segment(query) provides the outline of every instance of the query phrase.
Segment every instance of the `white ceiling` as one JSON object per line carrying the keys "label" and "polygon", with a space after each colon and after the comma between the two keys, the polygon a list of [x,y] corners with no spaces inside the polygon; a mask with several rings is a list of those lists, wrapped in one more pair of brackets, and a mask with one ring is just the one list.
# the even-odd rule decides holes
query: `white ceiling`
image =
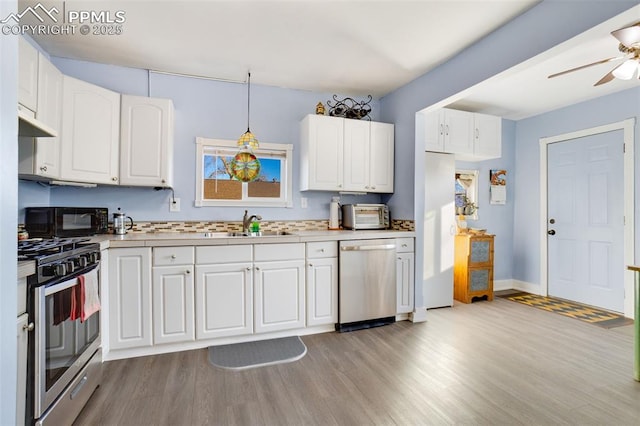
{"label": "white ceiling", "polygon": [[[490,1],[486,0],[452,1],[448,0],[396,1],[316,0],[294,1],[254,0],[217,1],[43,1],[45,7],[56,6],[59,10],[124,11],[126,20],[122,25],[123,34],[107,36],[85,35],[42,35],[33,37],[50,55],[117,65],[240,82],[246,81],[246,73],[250,70],[252,83],[314,91],[381,97],[432,69],[539,2],[535,0]],[[586,33],[580,41],[573,40],[540,57],[535,58],[452,99],[459,108],[517,119],[578,101],[638,85],[638,80],[627,82],[617,81],[595,88],[591,85],[612,68],[607,63],[548,81],[546,75],[617,54],[617,42],[609,32],[640,20],[640,6]],[[20,0],[18,10],[22,11],[34,2]]]}

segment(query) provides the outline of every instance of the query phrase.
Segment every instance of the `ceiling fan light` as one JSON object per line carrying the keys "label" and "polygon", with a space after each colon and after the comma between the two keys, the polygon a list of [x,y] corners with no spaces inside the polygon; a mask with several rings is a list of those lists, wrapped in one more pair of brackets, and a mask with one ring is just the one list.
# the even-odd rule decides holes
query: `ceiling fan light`
{"label": "ceiling fan light", "polygon": [[616,78],[624,80],[628,80],[633,78],[634,74],[638,68],[638,62],[634,59],[629,59],[620,65],[611,72]]}

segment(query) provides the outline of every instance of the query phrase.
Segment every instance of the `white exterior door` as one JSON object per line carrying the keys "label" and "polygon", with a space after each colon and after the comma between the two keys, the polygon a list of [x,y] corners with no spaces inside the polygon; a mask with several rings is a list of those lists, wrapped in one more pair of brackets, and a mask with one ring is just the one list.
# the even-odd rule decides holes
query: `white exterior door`
{"label": "white exterior door", "polygon": [[548,145],[548,215],[547,220],[548,240],[548,279],[550,295],[619,312],[624,312],[624,279],[623,140],[621,132],[609,132]]}

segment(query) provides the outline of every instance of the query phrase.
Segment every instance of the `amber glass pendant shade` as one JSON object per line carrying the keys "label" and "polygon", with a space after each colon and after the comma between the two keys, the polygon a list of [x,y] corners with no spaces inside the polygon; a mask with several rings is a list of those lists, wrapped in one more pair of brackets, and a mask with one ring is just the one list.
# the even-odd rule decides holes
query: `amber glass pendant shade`
{"label": "amber glass pendant shade", "polygon": [[259,143],[257,139],[248,128],[247,131],[241,135],[236,144],[240,147],[252,149],[256,149],[259,147]]}

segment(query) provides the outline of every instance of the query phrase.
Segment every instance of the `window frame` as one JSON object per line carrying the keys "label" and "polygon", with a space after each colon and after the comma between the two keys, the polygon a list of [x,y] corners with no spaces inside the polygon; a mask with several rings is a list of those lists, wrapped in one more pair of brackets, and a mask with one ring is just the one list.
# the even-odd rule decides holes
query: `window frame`
{"label": "window frame", "polygon": [[274,156],[283,158],[284,165],[281,169],[281,187],[285,192],[280,198],[264,198],[258,197],[248,198],[248,183],[241,181],[243,200],[216,200],[204,198],[204,156],[208,154],[211,149],[232,150],[240,150],[236,141],[196,137],[196,182],[195,207],[218,207],[223,206],[246,207],[280,207],[293,208],[293,144],[261,143],[258,148],[253,152],[258,158],[262,154],[270,154]]}

